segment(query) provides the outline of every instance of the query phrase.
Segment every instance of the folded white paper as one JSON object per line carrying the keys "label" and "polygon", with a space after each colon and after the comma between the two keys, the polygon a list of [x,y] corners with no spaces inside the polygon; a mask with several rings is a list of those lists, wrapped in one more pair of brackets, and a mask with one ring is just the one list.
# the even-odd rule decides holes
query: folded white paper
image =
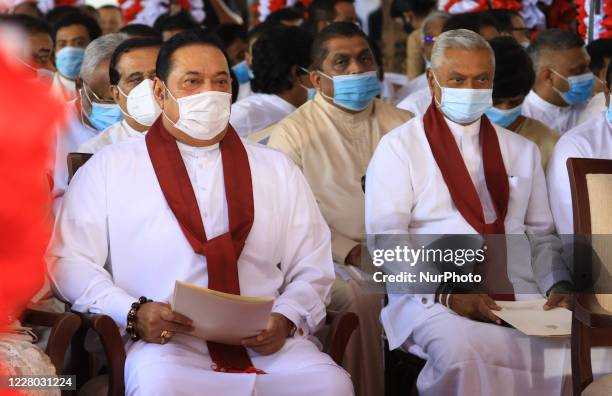
{"label": "folded white paper", "polygon": [[569,336],[571,333],[572,314],[570,310],[563,308],[556,308],[546,311],[542,308],[546,302],[545,298],[536,300],[518,301],[495,301],[503,309],[500,311],[493,311],[494,314],[515,328],[527,335],[534,336]]}
{"label": "folded white paper", "polygon": [[242,339],[255,336],[265,329],[275,300],[270,298],[249,297],[224,293],[179,281],[176,281],[173,299],[171,306],[174,311],[186,316],[192,320],[195,330],[191,335],[210,341],[234,345],[240,345]]}

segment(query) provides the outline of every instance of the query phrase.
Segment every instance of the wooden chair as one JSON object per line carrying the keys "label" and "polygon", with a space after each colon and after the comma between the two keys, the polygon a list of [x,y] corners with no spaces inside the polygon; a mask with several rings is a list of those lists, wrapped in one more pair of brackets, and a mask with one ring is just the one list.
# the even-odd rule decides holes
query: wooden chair
{"label": "wooden chair", "polygon": [[[83,326],[72,339],[72,362],[79,362],[75,369],[77,377],[77,384],[83,384],[78,388],[79,395],[91,396],[95,395],[124,396],[124,369],[126,354],[119,329],[113,319],[106,315],[91,315],[79,313]],[[358,325],[359,321],[357,315],[351,312],[339,312],[327,310],[326,320],[329,330],[323,349],[337,364],[341,365],[348,341]],[[85,337],[90,329],[98,335],[104,350],[106,361],[105,375],[98,375],[93,368],[93,359],[84,347]],[[68,160],[69,181],[76,172],[92,155],[83,153],[69,153]]]}
{"label": "wooden chair", "polygon": [[65,374],[66,372],[64,365],[67,350],[71,340],[81,326],[81,321],[79,317],[73,313],[58,313],[45,311],[34,309],[26,309],[21,318],[21,322],[29,326],[35,326],[50,327],[51,329],[45,352],[49,357],[55,368],[58,375]]}
{"label": "wooden chair", "polygon": [[[612,271],[612,252],[605,242],[603,235],[612,235],[612,160],[569,158],[567,164],[572,194],[575,243],[574,248],[574,266],[588,277],[591,273],[608,274]],[[585,293],[578,293],[575,298],[572,325],[571,348],[573,390],[574,396],[612,395],[612,373],[594,382],[590,357],[591,347],[598,346],[612,346],[612,297],[610,284],[603,285],[596,279],[592,280],[596,283]],[[607,294],[596,294],[599,290]]]}
{"label": "wooden chair", "polygon": [[87,153],[82,153],[74,152],[68,154],[67,158],[68,174],[69,175],[68,182],[69,183],[76,172],[79,168],[83,165],[91,158],[93,154]]}

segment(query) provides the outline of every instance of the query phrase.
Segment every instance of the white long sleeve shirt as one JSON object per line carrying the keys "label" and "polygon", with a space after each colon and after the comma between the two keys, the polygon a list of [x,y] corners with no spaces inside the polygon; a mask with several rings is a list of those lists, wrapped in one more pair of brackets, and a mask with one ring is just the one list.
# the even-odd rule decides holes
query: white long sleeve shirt
{"label": "white long sleeve shirt", "polygon": [[607,117],[606,112],[602,111],[594,118],[579,125],[562,136],[556,145],[548,167],[547,178],[550,202],[556,228],[559,234],[573,234],[573,215],[571,191],[566,162],[568,158],[589,158],[612,159],[612,126]]}
{"label": "white long sleeve shirt", "polygon": [[[162,193],[148,154],[145,139],[129,139],[123,142],[107,146],[95,155],[77,172],[66,193],[61,211],[56,220],[52,245],[49,254],[50,277],[60,296],[71,303],[76,311],[108,314],[123,328],[131,303],[141,296],[162,302],[171,300],[176,279],[206,287],[208,280],[205,257],[195,253],[183,234]],[[298,168],[280,152],[252,143],[245,143],[252,174],[255,220],[238,263],[241,295],[276,298],[273,311],[283,314],[306,332],[314,332],[323,322],[334,274],[331,254],[330,231],[320,213],[312,193]],[[207,237],[213,238],[228,231],[229,227],[221,155],[218,145],[205,148],[197,148],[179,144],[179,149],[186,166],[199,206]]]}
{"label": "white long sleeve shirt", "polygon": [[562,135],[578,124],[580,116],[587,105],[586,103],[563,107],[557,106],[548,102],[543,99],[533,90],[525,97],[522,107],[522,115],[535,119]]}
{"label": "white long sleeve shirt", "polygon": [[[421,118],[414,118],[382,138],[369,165],[366,178],[365,220],[367,234],[414,234],[429,235],[477,233],[456,208],[427,140]],[[519,283],[521,293],[545,293],[555,282],[567,278],[567,269],[560,258],[560,241],[553,235],[554,227],[547,196],[545,181],[538,149],[531,141],[495,125],[504,163],[509,180],[510,194],[505,224],[506,234],[519,235],[508,239],[508,252],[514,264],[508,266],[508,275],[516,290]],[[392,349],[402,345],[410,335],[415,326],[444,309],[440,304],[434,304],[434,296],[430,294],[389,294],[389,304],[382,311],[381,318]],[[495,214],[485,181],[479,137],[480,121],[464,126],[446,120],[458,146],[481,201],[486,222],[493,222]]]}

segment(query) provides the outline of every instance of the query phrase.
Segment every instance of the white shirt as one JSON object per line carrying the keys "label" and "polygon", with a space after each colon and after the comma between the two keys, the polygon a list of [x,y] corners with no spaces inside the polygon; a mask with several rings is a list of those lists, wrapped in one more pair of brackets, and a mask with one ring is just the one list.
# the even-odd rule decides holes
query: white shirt
{"label": "white shirt", "polygon": [[415,117],[421,117],[424,115],[432,101],[431,93],[428,86],[420,89],[409,95],[397,104],[397,107],[401,109],[407,110],[415,114]]}
{"label": "white shirt", "polygon": [[428,88],[428,83],[426,73],[423,73],[411,80],[404,86],[396,92],[396,102],[398,106],[401,101],[410,95],[424,88]]}
{"label": "white shirt", "polygon": [[241,137],[245,137],[268,127],[280,121],[296,109],[292,104],[286,101],[277,95],[269,94],[256,93],[234,103],[231,108],[230,123]]}
{"label": "white shirt", "polygon": [[612,159],[612,126],[607,118],[606,112],[602,111],[595,117],[579,125],[565,134],[556,144],[552,158],[549,162],[547,178],[551,208],[558,234],[574,234],[571,190],[566,162],[568,158],[589,158]]}
{"label": "white shirt", "polygon": [[522,115],[535,119],[562,135],[577,124],[581,113],[586,108],[586,103],[563,107],[557,106],[548,102],[543,99],[532,90],[526,97],[522,106]]}
{"label": "white shirt", "polygon": [[236,101],[239,101],[244,99],[253,94],[253,90],[252,92],[251,87],[250,81],[243,84],[239,85],[239,89],[238,96]]}
{"label": "white shirt", "polygon": [[602,91],[591,98],[583,112],[581,114],[578,121],[578,125],[584,122],[592,119],[598,116],[602,111],[606,110],[605,100],[605,96]]}
{"label": "white shirt", "polygon": [[70,80],[62,76],[59,72],[55,72],[52,82],[52,90],[57,93],[62,97],[67,100],[71,100],[75,98],[77,92],[76,88],[76,84],[74,80]]}
{"label": "white shirt", "polygon": [[68,178],[67,157],[69,153],[78,152],[78,148],[85,142],[95,137],[98,133],[98,131],[83,124],[81,119],[81,115],[78,113],[74,101],[69,105],[70,110],[69,112],[67,126],[57,134],[55,154],[55,162],[53,174],[54,179],[53,200],[53,209],[55,214],[57,214],[58,209],[67,186]]}
{"label": "white shirt", "polygon": [[140,132],[132,128],[125,119],[121,121],[111,125],[99,134],[91,139],[80,145],[78,152],[87,153],[95,153],[105,146],[133,137],[144,137],[147,132]]}
{"label": "white shirt", "polygon": [[[77,311],[108,314],[122,327],[126,327],[126,316],[132,302],[142,295],[157,301],[171,301],[176,279],[206,287],[208,283],[205,257],[195,253],[185,237],[161,190],[146,147],[145,139],[129,139],[106,147],[97,153],[77,172],[68,189],[55,225],[53,242],[49,254],[50,277],[60,295]],[[246,147],[252,174],[255,219],[238,263],[241,295],[277,298],[272,311],[281,313],[308,333],[316,331],[324,320],[334,273],[331,255],[330,232],[318,208],[312,193],[299,169],[283,153],[248,141]],[[221,155],[218,145],[200,148],[178,144],[197,199],[207,236],[211,239],[229,230],[228,213],[224,184]]]}
{"label": "white shirt", "polygon": [[[365,218],[366,232],[372,241],[372,234],[421,234],[420,238],[437,234],[477,234],[455,207],[426,137],[421,118],[414,118],[383,137],[378,146],[368,168],[366,179]],[[549,207],[544,177],[538,149],[531,141],[498,126],[494,126],[500,143],[500,148],[509,180],[510,196],[505,223],[506,234],[517,234],[508,241],[508,252],[514,265],[508,267],[508,275],[518,293],[544,293],[557,281],[568,278],[566,267],[560,259],[560,241],[553,235],[554,227]],[[417,324],[446,309],[435,303],[433,294],[413,294],[389,294],[389,304],[382,310],[381,319],[392,349],[402,345]],[[485,182],[479,139],[479,121],[465,127],[447,120],[483,206],[486,222],[492,222],[496,217]],[[537,239],[538,243],[530,243]]]}

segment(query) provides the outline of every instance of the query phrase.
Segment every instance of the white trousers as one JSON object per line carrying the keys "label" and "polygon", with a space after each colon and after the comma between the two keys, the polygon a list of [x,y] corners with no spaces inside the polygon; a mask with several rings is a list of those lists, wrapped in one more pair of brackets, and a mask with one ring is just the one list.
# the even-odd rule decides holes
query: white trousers
{"label": "white trousers", "polygon": [[[556,338],[550,337],[529,337],[515,329],[471,320],[460,316],[448,310],[430,318],[415,328],[411,336],[402,348],[421,355],[428,359],[416,382],[420,396],[437,395],[457,395],[476,396],[481,395],[512,396],[571,395],[571,366],[569,337]],[[605,372],[612,369],[612,353],[607,349],[593,349],[593,372]]]}
{"label": "white trousers", "polygon": [[170,342],[164,345],[146,343],[141,341],[128,345],[125,373],[126,395],[167,396],[175,395],[226,396],[353,396],[353,388],[348,374],[333,362],[329,356],[319,351],[315,344],[304,338],[288,339],[283,348],[273,355],[264,356],[248,351],[254,366],[265,371],[265,375],[220,373],[211,370],[211,362],[205,342],[196,338],[179,334],[174,336]]}

